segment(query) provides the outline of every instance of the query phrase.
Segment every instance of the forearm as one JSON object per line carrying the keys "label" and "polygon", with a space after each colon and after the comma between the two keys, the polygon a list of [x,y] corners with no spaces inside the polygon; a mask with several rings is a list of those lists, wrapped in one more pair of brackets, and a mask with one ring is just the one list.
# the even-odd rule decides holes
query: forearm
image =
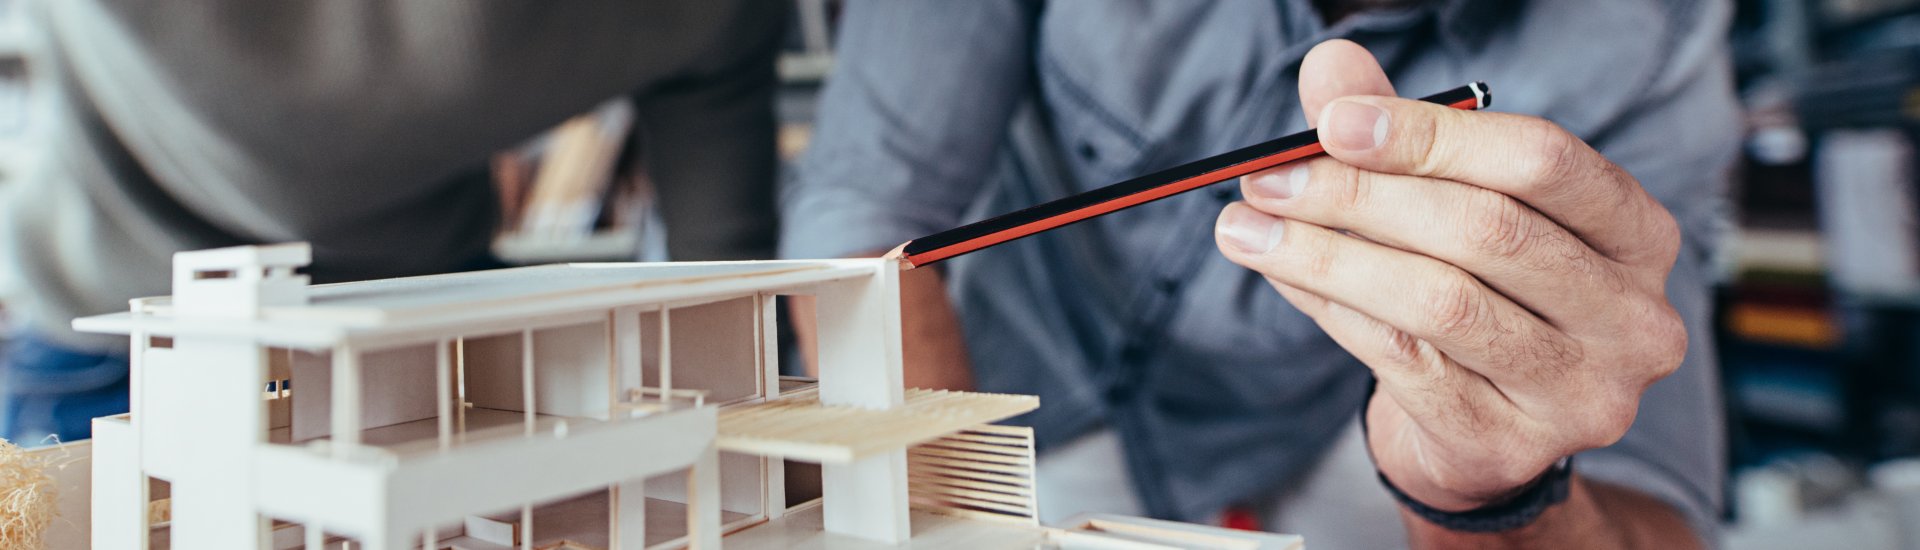
{"label": "forearm", "polygon": [[1548,509],[1531,525],[1502,533],[1465,533],[1447,530],[1422,519],[1402,508],[1401,517],[1409,535],[1410,547],[1420,549],[1584,548],[1603,549],[1683,549],[1702,548],[1701,541],[1680,515],[1665,503],[1631,489],[1589,480],[1576,475],[1571,479],[1567,501]]}
{"label": "forearm", "polygon": [[[962,331],[957,316],[938,271],[928,268],[901,272],[900,284],[901,328],[905,386],[912,388],[969,390],[974,387]],[[814,343],[814,304],[811,297],[797,296],[789,300],[790,318],[798,338],[808,373],[817,376],[818,368]]]}

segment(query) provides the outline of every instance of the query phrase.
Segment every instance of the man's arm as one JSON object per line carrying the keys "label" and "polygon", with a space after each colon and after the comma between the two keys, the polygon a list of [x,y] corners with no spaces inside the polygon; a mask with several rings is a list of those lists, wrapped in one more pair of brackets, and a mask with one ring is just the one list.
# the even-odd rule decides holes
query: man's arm
{"label": "man's arm", "polygon": [[[876,256],[902,242],[957,225],[967,206],[980,195],[1018,99],[1025,91],[1031,66],[1030,36],[1038,8],[1025,0],[989,0],[962,2],[853,1],[847,5],[836,50],[836,67],[823,92],[816,134],[783,198],[783,257]],[[921,269],[901,274],[902,331],[906,383],[912,387],[966,389],[972,381],[958,320],[937,270]],[[812,304],[803,298],[789,301],[803,347],[811,344]]]}
{"label": "man's arm", "polygon": [[968,206],[979,197],[1008,128],[1016,102],[1026,90],[1031,66],[1029,35],[1037,9],[1019,0],[990,0],[974,2],[918,2],[854,1],[847,4],[836,46],[835,67],[823,90],[814,135],[782,197],[783,227],[782,256],[804,258],[843,257],[888,250],[903,242],[957,225]]}
{"label": "man's arm", "polygon": [[[973,390],[973,377],[959,321],[939,272],[934,269],[917,269],[900,273],[900,297],[904,386],[911,388],[962,390]],[[809,376],[817,376],[814,304],[811,296],[793,296],[788,302],[792,312],[792,321]],[[880,251],[869,255],[878,257]]]}

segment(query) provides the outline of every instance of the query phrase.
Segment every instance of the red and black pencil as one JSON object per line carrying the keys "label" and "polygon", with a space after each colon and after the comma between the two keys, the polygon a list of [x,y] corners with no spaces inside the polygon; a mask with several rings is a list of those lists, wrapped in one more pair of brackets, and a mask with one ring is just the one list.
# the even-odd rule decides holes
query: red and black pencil
{"label": "red and black pencil", "polygon": [[[1189,191],[1297,160],[1325,153],[1315,130],[1302,132],[1166,169],[909,241],[887,255],[901,260],[903,269],[910,269]],[[1477,82],[1421,99],[1426,101],[1466,110],[1484,109],[1491,104],[1491,94],[1485,83]]]}

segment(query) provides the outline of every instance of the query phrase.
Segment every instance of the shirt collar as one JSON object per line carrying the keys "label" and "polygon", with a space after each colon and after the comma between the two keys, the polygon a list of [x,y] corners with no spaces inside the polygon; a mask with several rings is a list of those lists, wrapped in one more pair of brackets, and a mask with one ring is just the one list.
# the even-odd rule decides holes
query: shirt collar
{"label": "shirt collar", "polygon": [[1511,20],[1516,12],[1524,7],[1521,0],[1443,0],[1437,8],[1439,27],[1449,40],[1457,41],[1457,45],[1467,50],[1476,50],[1484,46],[1497,28]]}

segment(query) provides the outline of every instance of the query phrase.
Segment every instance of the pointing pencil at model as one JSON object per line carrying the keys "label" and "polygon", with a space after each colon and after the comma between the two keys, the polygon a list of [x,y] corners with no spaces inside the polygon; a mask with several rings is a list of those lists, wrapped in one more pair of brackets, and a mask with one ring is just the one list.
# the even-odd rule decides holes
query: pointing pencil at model
{"label": "pointing pencil at model", "polygon": [[[1059,522],[1082,512],[1137,512],[1176,519],[1261,513],[1253,527],[1307,532],[1312,548],[1692,547],[1712,537],[1724,469],[1711,348],[1685,344],[1708,326],[1711,277],[1703,262],[1721,178],[1739,129],[1718,48],[1710,3],[1374,1],[1122,2],[1093,3],[851,3],[816,134],[785,195],[783,253],[791,257],[872,256],[889,250],[910,269],[899,274],[906,377],[942,387],[1039,394],[1045,405],[1028,420],[1042,439],[1038,463],[1050,476],[1039,519]],[[1251,166],[1235,158],[1176,177],[1136,180],[1307,129],[1327,154]],[[1495,113],[1405,99],[1484,79],[1496,88]]]}

